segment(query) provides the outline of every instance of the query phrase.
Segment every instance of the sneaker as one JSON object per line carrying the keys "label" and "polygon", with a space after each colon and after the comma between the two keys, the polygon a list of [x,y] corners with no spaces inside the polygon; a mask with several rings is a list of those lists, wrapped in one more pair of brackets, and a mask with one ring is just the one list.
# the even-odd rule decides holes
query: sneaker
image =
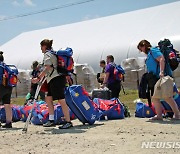
{"label": "sneaker", "polygon": [[54,127],[55,125],[54,121],[52,120],[48,120],[44,125],[43,123],[43,127]]}
{"label": "sneaker", "polygon": [[7,123],[3,125],[2,124],[2,128],[12,128],[12,123]]}
{"label": "sneaker", "polygon": [[67,129],[73,127],[73,126],[72,122],[66,122],[64,125],[59,127],[59,129]]}
{"label": "sneaker", "polygon": [[56,124],[58,125],[63,125],[67,123],[66,121],[61,121]]}

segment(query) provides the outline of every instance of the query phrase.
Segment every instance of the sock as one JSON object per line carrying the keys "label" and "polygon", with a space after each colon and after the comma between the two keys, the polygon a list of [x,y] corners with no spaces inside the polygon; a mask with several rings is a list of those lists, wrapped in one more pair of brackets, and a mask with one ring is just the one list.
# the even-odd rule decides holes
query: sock
{"label": "sock", "polygon": [[50,121],[54,121],[54,115],[49,115],[49,119]]}

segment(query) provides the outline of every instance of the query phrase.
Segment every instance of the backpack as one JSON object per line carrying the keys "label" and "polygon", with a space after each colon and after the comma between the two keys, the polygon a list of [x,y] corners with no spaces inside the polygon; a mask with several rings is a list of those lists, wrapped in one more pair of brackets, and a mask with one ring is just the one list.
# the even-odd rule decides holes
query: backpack
{"label": "backpack", "polygon": [[72,48],[67,47],[66,49],[61,49],[57,51],[51,51],[49,52],[57,56],[57,71],[60,75],[62,73],[65,74],[71,73],[73,72],[74,62],[73,57],[72,59],[73,52]]}
{"label": "backpack", "polygon": [[165,40],[161,40],[158,44],[158,46],[161,52],[163,53],[166,63],[169,64],[172,71],[176,70],[178,67],[179,63],[177,55],[177,51],[174,49],[172,44],[169,39],[163,39]]}
{"label": "backpack", "polygon": [[16,87],[18,80],[18,76],[17,78],[18,72],[18,68],[17,70],[16,66],[12,65],[7,65],[4,63],[0,63],[0,84],[3,84],[5,86]]}
{"label": "backpack", "polygon": [[125,71],[121,66],[121,65],[112,64],[110,65],[114,66],[114,79],[117,80],[124,81],[124,77]]}

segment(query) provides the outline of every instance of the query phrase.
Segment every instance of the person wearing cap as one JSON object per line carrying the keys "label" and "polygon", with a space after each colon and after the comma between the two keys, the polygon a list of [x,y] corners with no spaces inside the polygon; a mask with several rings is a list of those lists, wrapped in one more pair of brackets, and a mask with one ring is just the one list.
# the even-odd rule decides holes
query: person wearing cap
{"label": "person wearing cap", "polygon": [[[39,61],[34,61],[32,64],[31,68],[33,69],[32,73],[31,74],[32,79],[38,77],[38,76],[40,73],[40,66],[38,62]],[[35,83],[31,83],[31,92],[30,90],[31,99],[33,99],[35,95],[38,84],[37,83],[33,84]],[[44,92],[40,90],[39,95],[40,95],[40,99],[43,100],[45,100],[45,92]]]}
{"label": "person wearing cap", "polygon": [[48,91],[45,101],[46,99],[47,105],[48,103],[49,118],[48,122],[43,125],[44,127],[48,127],[55,126],[54,121],[54,111],[53,100],[58,100],[58,101],[61,105],[65,120],[63,125],[58,128],[61,129],[67,129],[74,126],[71,124],[69,109],[67,105],[65,100],[65,96],[64,92],[66,83],[66,76],[63,71],[59,74],[57,71],[57,57],[49,51],[53,51],[52,46],[53,40],[44,39],[44,40],[40,42],[42,52],[44,55],[43,61],[44,69],[37,78],[32,79],[32,82],[35,83],[39,82],[44,76],[47,76],[48,90]]}
{"label": "person wearing cap", "polygon": [[[0,84],[1,82],[0,87],[0,102],[4,105],[6,114],[6,122],[3,126],[2,124],[2,128],[12,128],[12,109],[10,103],[11,101],[12,87],[8,86],[5,86],[1,83],[3,83],[3,69],[0,68]],[[4,52],[0,51],[0,64],[4,64],[4,60],[3,53]]]}

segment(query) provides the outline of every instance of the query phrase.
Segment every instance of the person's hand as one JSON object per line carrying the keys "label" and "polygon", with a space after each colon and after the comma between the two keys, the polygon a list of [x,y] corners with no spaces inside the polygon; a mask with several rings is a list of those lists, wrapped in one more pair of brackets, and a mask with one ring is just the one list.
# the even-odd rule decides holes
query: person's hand
{"label": "person's hand", "polygon": [[39,78],[34,78],[30,81],[34,84],[37,84],[35,83],[39,82]]}
{"label": "person's hand", "polygon": [[103,89],[106,87],[106,84],[104,83],[99,87]]}

